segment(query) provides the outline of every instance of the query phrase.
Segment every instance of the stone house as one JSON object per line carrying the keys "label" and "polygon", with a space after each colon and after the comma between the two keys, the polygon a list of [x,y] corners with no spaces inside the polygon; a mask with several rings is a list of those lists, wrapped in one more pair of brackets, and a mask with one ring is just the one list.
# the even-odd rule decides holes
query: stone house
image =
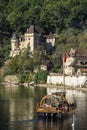
{"label": "stone house", "polygon": [[51,32],[47,35],[42,35],[42,38],[41,39],[45,42],[42,42],[43,46],[44,46],[47,54],[52,54],[54,52],[55,46],[56,37],[54,33],[53,35]]}
{"label": "stone house", "polygon": [[46,43],[48,43],[49,45],[49,42],[51,46],[54,47],[55,43],[55,34],[50,33],[50,34],[46,36]]}
{"label": "stone house", "polygon": [[67,61],[63,62],[64,72],[66,75],[72,75],[77,73],[77,75],[79,75],[87,73],[87,49],[79,49],[81,48],[76,49],[78,48],[74,49],[70,48],[72,49],[66,53],[66,60]]}
{"label": "stone house", "polygon": [[46,71],[47,69],[47,65],[46,64],[42,64],[41,66],[40,64],[40,69]]}

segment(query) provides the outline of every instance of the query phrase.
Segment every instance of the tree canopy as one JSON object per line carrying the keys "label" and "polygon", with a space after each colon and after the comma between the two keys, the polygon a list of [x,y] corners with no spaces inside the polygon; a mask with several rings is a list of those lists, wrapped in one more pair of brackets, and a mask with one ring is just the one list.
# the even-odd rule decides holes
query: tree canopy
{"label": "tree canopy", "polygon": [[[1,0],[0,3],[0,58],[1,58],[0,62],[0,66],[2,66],[4,62],[8,59],[9,55],[10,47],[10,39],[12,35],[15,31],[16,34],[22,33],[21,34],[25,32],[27,28],[31,25],[35,25],[35,26],[38,31],[39,32],[43,34],[48,34],[52,32],[56,34],[56,38],[55,53],[50,58],[52,61],[54,65],[54,69],[53,70],[55,71],[61,67],[63,50],[66,50],[72,47],[74,47],[87,48],[87,0],[43,0],[17,0]],[[44,59],[46,58],[42,52],[42,55],[36,56],[32,62],[32,59],[25,58],[26,60],[21,68],[21,71],[24,67],[27,69],[33,70],[33,67],[38,65],[37,64],[42,60],[42,56]],[[19,61],[19,65],[20,65],[22,61],[22,57],[21,56],[20,60],[16,59]],[[34,66],[31,67],[31,63],[32,65],[34,62]],[[14,72],[16,71],[14,65]],[[14,59],[13,62],[15,63]],[[10,66],[13,67],[13,65]]]}

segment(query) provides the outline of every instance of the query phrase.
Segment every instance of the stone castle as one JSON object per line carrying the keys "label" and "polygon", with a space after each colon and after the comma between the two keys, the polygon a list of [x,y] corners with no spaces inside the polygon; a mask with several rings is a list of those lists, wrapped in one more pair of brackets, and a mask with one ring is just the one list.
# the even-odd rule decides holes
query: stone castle
{"label": "stone castle", "polygon": [[11,39],[11,46],[10,57],[16,57],[14,56],[19,55],[20,51],[22,50],[22,51],[27,48],[29,48],[29,52],[32,53],[33,53],[34,49],[38,46],[39,42],[39,33],[35,30],[34,26],[30,26],[30,28],[28,28],[24,35],[21,35],[18,40],[15,34],[14,34]]}
{"label": "stone castle", "polygon": [[[40,45],[41,41],[39,40],[41,40],[41,36],[40,35],[36,30],[34,26],[29,26],[31,27],[27,28],[27,30],[24,35],[20,35],[18,40],[16,36],[14,33],[11,39],[11,46],[10,57],[16,57],[14,56],[19,55],[20,51],[22,51],[26,49],[27,48],[29,48],[29,51],[32,55],[35,49],[36,48]],[[49,47],[49,49],[53,47],[55,43],[55,35],[51,33],[48,35],[47,35],[44,37],[45,41],[47,47]]]}

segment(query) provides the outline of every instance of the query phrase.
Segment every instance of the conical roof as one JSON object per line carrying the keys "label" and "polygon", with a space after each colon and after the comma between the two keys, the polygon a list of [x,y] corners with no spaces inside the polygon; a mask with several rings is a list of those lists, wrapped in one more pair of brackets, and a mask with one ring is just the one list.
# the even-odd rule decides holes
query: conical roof
{"label": "conical roof", "polygon": [[16,34],[14,33],[12,37],[13,40],[17,40]]}

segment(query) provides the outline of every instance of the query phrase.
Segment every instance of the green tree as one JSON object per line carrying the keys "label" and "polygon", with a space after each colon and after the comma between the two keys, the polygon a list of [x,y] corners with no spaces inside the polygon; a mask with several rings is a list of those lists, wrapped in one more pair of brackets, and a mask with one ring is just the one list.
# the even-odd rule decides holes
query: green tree
{"label": "green tree", "polygon": [[47,72],[42,70],[40,70],[37,74],[36,72],[35,79],[35,83],[46,83],[47,77]]}

